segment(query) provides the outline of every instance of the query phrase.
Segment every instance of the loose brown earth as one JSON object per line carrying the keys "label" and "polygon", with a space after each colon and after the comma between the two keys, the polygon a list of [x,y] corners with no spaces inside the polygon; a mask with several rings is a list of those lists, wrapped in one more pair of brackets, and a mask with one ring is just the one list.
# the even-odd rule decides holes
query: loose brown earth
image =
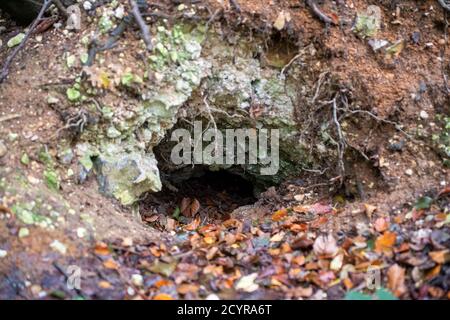
{"label": "loose brown earth", "polygon": [[[245,28],[266,34],[270,48],[294,42],[300,49],[312,44],[317,52],[315,61],[308,61],[311,74],[317,76],[327,70],[341,86],[347,88],[361,107],[382,119],[401,124],[404,132],[413,133],[420,129],[429,136],[409,139],[391,124],[366,117],[351,119],[346,130],[351,151],[346,154],[346,177],[343,187],[337,188],[331,176],[308,172],[260,195],[257,201],[244,189],[228,185],[218,186],[207,180],[189,180],[178,193],[166,190],[159,194],[149,195],[133,210],[100,195],[94,177],[79,185],[65,174],[67,167],[58,164],[64,180],[58,193],[45,189],[41,178],[45,165],[34,156],[42,146],[47,146],[50,154],[56,155],[57,130],[64,125],[59,114],[47,105],[45,85],[64,85],[67,74],[47,74],[54,62],[78,40],[77,34],[64,35],[61,31],[52,29],[41,34],[42,42],[32,38],[13,66],[8,80],[0,86],[0,117],[18,115],[15,119],[0,121],[0,136],[7,148],[7,154],[0,158],[0,177],[22,176],[33,188],[15,193],[0,191],[0,249],[8,252],[0,261],[0,298],[125,298],[129,299],[280,298],[331,299],[342,298],[352,290],[373,294],[364,286],[368,266],[380,267],[382,287],[389,289],[397,297],[407,299],[427,299],[450,298],[450,244],[448,188],[449,172],[428,139],[437,130],[432,121],[437,113],[449,115],[449,101],[443,76],[448,70],[449,57],[444,14],[436,1],[405,1],[391,6],[391,1],[382,1],[383,25],[378,38],[393,41],[405,38],[407,46],[394,61],[387,61],[373,52],[369,45],[350,30],[356,13],[367,8],[367,1],[325,1],[322,8],[339,16],[340,25],[327,27],[315,17],[302,1],[269,1],[239,0],[240,14],[226,5],[219,22],[230,29]],[[25,226],[9,210],[19,201],[31,201],[42,194],[60,215],[59,226],[52,230],[31,226],[27,237],[18,237],[19,229]],[[69,290],[66,285],[70,265],[81,267],[81,290]],[[280,34],[271,26],[282,10],[290,13],[292,20]],[[21,28],[0,17],[0,22],[9,27],[0,36],[4,43]],[[413,208],[417,200],[425,194],[434,200],[426,209]],[[212,13],[221,7],[219,2],[206,0],[194,6],[208,7]],[[173,213],[186,197],[191,206],[174,219]],[[57,240],[67,248],[65,255],[49,245]],[[185,213],[190,210],[195,198],[201,206],[193,217]],[[419,100],[412,98],[418,94],[421,81],[428,87]],[[25,151],[32,159],[28,166],[21,164],[20,159]],[[392,151],[391,144],[405,140],[402,151]],[[411,34],[420,31],[420,42],[413,44]],[[0,55],[3,60],[10,51],[2,45]],[[15,142],[8,139],[9,133],[18,133]],[[80,227],[87,231],[84,237],[76,235]],[[333,168],[337,165],[331,160],[323,166]],[[62,198],[68,202],[71,211],[61,204]],[[428,119],[419,117],[421,111],[427,111]],[[304,121],[301,110],[299,105],[299,121]],[[123,37],[137,37],[131,31]]]}

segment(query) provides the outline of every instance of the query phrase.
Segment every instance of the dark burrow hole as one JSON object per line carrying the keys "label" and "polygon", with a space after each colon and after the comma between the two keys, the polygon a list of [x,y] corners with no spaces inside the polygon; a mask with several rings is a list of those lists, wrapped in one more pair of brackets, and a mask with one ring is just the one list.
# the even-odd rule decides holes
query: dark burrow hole
{"label": "dark burrow hole", "polygon": [[[188,168],[190,177],[184,180],[182,177],[187,172],[175,172],[171,173],[172,179],[168,178],[163,172],[163,186],[162,191],[155,193],[149,194],[141,203],[140,211],[144,222],[153,223],[156,215],[164,215],[175,219],[183,223],[188,223],[194,217],[199,216],[204,223],[211,223],[224,220],[229,219],[232,212],[239,207],[255,203],[257,199],[254,194],[254,187],[252,183],[241,176],[225,170],[211,171],[207,166],[197,165],[198,166]],[[197,200],[200,206],[197,212],[195,200]],[[173,184],[173,180],[179,181]]]}

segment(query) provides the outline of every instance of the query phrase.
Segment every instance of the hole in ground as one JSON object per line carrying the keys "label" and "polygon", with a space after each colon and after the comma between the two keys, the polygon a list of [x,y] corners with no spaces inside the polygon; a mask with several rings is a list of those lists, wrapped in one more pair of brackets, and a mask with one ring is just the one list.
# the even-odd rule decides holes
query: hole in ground
{"label": "hole in ground", "polygon": [[[177,219],[183,223],[187,223],[193,218],[189,216],[189,211],[181,212],[182,208],[182,202],[192,204],[195,198],[201,206],[195,216],[200,216],[202,223],[216,223],[224,220],[229,219],[230,215],[236,208],[256,202],[253,184],[240,176],[225,170],[213,171],[209,170],[207,166],[196,166],[189,168],[189,173],[190,177],[184,180],[179,181],[181,176],[186,173],[180,172],[170,173],[177,182],[167,181],[164,182],[162,191],[148,195],[140,204],[140,211],[142,215],[143,221],[152,222],[154,215],[163,215]],[[163,180],[171,179],[166,176]],[[195,207],[195,205],[190,205],[190,207]]]}

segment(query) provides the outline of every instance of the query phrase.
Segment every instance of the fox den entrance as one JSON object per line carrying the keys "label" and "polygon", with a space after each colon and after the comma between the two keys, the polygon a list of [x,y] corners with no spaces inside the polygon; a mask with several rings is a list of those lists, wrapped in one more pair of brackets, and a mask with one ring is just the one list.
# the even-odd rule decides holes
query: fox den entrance
{"label": "fox den entrance", "polygon": [[161,172],[161,179],[163,183],[163,188],[160,192],[149,194],[140,204],[140,211],[143,222],[150,223],[153,227],[159,215],[174,219],[182,223],[187,223],[195,217],[200,217],[201,221],[210,222],[226,220],[235,209],[242,206],[251,204],[257,201],[254,195],[254,187],[252,183],[241,176],[225,170],[214,171],[209,170],[207,166],[199,165],[200,166],[187,167],[177,172],[172,172],[169,176]]}

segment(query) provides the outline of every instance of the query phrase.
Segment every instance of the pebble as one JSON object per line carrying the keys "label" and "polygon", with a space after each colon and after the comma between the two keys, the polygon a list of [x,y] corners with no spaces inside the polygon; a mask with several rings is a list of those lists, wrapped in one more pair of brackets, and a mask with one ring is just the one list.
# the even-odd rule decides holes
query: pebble
{"label": "pebble", "polygon": [[134,285],[139,287],[143,285],[143,279],[142,275],[138,274],[134,274],[131,276],[131,280]]}
{"label": "pebble", "polygon": [[83,8],[87,11],[91,10],[92,8],[92,3],[89,1],[85,1],[83,4]]}
{"label": "pebble", "polygon": [[413,174],[413,173],[412,169],[407,169],[406,171],[405,169],[405,174],[409,176],[412,176]]}
{"label": "pebble", "polygon": [[59,252],[64,255],[66,254],[67,250],[66,246],[64,244],[57,240],[54,240],[50,245],[51,248]]}
{"label": "pebble", "polygon": [[428,113],[424,110],[421,110],[419,116],[420,114],[420,118],[422,118],[424,120],[428,119],[429,117]]}
{"label": "pebble", "polygon": [[84,238],[86,236],[87,232],[85,228],[80,227],[78,228],[77,229],[77,236],[80,238]]}
{"label": "pebble", "polygon": [[4,141],[0,141],[0,158],[1,158],[7,154],[7,150],[6,145],[2,142]]}
{"label": "pebble", "polygon": [[27,237],[29,234],[30,233],[28,228],[23,228],[25,227],[21,228],[20,228],[18,233],[18,237],[21,238]]}
{"label": "pebble", "polygon": [[0,249],[0,258],[2,258],[6,257],[7,253],[7,251],[5,250]]}

